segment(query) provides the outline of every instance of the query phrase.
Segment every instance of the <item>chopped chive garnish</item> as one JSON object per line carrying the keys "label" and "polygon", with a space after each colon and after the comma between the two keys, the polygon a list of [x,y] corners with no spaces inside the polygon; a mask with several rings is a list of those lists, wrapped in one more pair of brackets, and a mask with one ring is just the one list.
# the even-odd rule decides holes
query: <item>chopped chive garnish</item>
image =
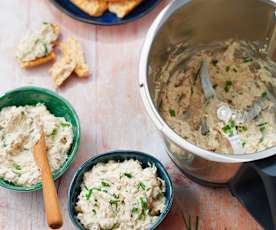
{"label": "chopped chive garnish", "polygon": [[21,166],[15,163],[13,163],[12,166],[14,169],[20,171],[22,169]]}
{"label": "chopped chive garnish", "polygon": [[119,227],[121,225],[117,223],[115,224],[110,228],[106,227],[103,227],[105,228],[100,227],[100,230],[113,230]]}
{"label": "chopped chive garnish", "polygon": [[215,66],[216,66],[218,62],[218,60],[214,59],[210,62]]}
{"label": "chopped chive garnish", "polygon": [[116,200],[114,199],[115,200],[110,200],[109,203],[111,204],[115,204],[119,202],[119,200],[117,198]]}
{"label": "chopped chive garnish", "polygon": [[232,85],[232,81],[226,81],[224,86],[224,90],[225,92],[229,92],[230,89]]}
{"label": "chopped chive garnish", "polygon": [[139,190],[141,188],[143,190],[147,189],[146,188],[145,184],[143,182],[139,182],[138,186],[137,186]]}
{"label": "chopped chive garnish", "polygon": [[246,141],[242,141],[242,147],[245,147],[246,143]]}
{"label": "chopped chive garnish", "polygon": [[86,200],[89,200],[92,194],[93,190],[92,189],[88,189],[85,194]]}
{"label": "chopped chive garnish", "polygon": [[110,187],[110,184],[108,182],[102,181],[101,184],[103,187]]}
{"label": "chopped chive garnish", "polygon": [[130,173],[124,173],[123,175],[129,178],[133,178],[133,175]]}
{"label": "chopped chive garnish", "polygon": [[230,66],[226,66],[225,70],[227,71],[225,72],[229,72],[230,70]]}
{"label": "chopped chive garnish", "polygon": [[89,188],[85,185],[84,184],[85,191],[86,189],[85,196],[88,201],[91,197],[94,191],[101,191],[101,189],[93,187],[94,188]]}
{"label": "chopped chive garnish", "polygon": [[266,128],[267,127],[263,126],[261,128],[260,126],[260,131],[263,132],[264,132]]}
{"label": "chopped chive garnish", "polygon": [[139,212],[139,208],[138,208],[135,207],[131,209],[131,213],[138,213]]}
{"label": "chopped chive garnish", "polygon": [[249,129],[245,126],[239,126],[238,129],[239,132],[245,132]]}
{"label": "chopped chive garnish", "polygon": [[175,110],[171,109],[169,110],[171,117],[176,117],[176,113]]}
{"label": "chopped chive garnish", "polygon": [[140,197],[140,203],[143,210],[144,210],[148,209],[148,205],[146,199],[142,197]]}
{"label": "chopped chive garnish", "polygon": [[233,136],[235,128],[235,122],[234,120],[230,120],[222,129],[223,129],[224,133],[228,134],[229,136]]}
{"label": "chopped chive garnish", "polygon": [[268,124],[268,122],[264,122],[256,125],[259,127],[264,126]]}
{"label": "chopped chive garnish", "polygon": [[94,209],[92,209],[92,211],[96,216],[96,210]]}
{"label": "chopped chive garnish", "polygon": [[119,199],[119,195],[114,194],[112,195],[115,199]]}
{"label": "chopped chive garnish", "polygon": [[109,202],[111,206],[114,205],[115,205],[115,206],[117,210],[118,204],[119,201],[121,201],[117,199],[113,199],[109,201]]}
{"label": "chopped chive garnish", "polygon": [[250,57],[245,57],[243,60],[244,63],[248,63],[253,61],[254,60]]}
{"label": "chopped chive garnish", "polygon": [[49,135],[53,138],[57,135],[57,130],[58,132],[57,128],[55,128],[51,131],[53,132]]}
{"label": "chopped chive garnish", "polygon": [[141,213],[139,216],[139,220],[141,220],[145,218],[145,214],[146,213],[142,212]]}
{"label": "chopped chive garnish", "polygon": [[267,96],[267,92],[266,91],[261,94],[262,97],[266,97]]}
{"label": "chopped chive garnish", "polygon": [[44,48],[44,54],[45,56],[48,55],[48,51],[49,53],[48,48],[46,44],[43,44]]}
{"label": "chopped chive garnish", "polygon": [[141,210],[142,208],[140,215],[139,214],[139,219],[144,219],[145,217],[146,212],[148,211],[148,207],[147,200],[145,198],[141,197],[140,196],[139,202],[140,200]]}
{"label": "chopped chive garnish", "polygon": [[61,123],[61,127],[65,128],[66,127],[70,127],[70,124],[68,123]]}

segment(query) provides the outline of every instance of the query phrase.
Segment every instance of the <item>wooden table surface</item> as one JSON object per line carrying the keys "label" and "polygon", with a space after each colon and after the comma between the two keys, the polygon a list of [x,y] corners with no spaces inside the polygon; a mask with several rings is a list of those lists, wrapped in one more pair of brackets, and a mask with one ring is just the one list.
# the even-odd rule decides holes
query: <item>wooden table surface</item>
{"label": "wooden table surface", "polygon": [[[63,38],[73,35],[79,39],[85,49],[86,56],[93,73],[89,79],[83,80],[73,77],[66,82],[65,86],[56,91],[71,102],[78,113],[81,123],[81,143],[76,159],[68,171],[57,182],[58,192],[64,216],[64,230],[76,229],[71,223],[67,211],[67,192],[72,176],[77,168],[94,154],[117,149],[130,149],[148,152],[158,157],[166,166],[173,180],[175,187],[175,199],[174,206],[168,217],[158,229],[163,230],[186,230],[183,218],[190,216],[194,222],[198,215],[200,222],[200,229],[229,230],[256,230],[261,228],[239,203],[226,189],[211,189],[200,186],[192,182],[180,173],[169,159],[164,150],[164,146],[155,128],[145,112],[138,90],[138,66],[140,50],[147,30],[158,13],[170,1],[163,1],[152,13],[133,23],[121,26],[111,27],[103,27],[84,24],[70,18],[59,11],[47,0],[10,0],[2,1],[0,13],[0,93],[17,87],[29,85],[43,87],[55,90],[47,71],[51,64],[31,70],[22,70],[15,59],[15,47],[27,30],[37,27],[44,21],[58,23],[62,29]],[[42,195],[41,191],[30,193],[17,193],[0,188],[0,230],[11,230],[48,229],[45,220]]]}

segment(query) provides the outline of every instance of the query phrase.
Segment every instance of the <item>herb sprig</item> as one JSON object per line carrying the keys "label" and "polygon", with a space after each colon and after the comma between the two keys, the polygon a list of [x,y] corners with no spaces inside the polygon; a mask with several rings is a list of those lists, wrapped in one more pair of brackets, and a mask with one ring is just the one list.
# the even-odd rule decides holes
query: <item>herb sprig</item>
{"label": "herb sprig", "polygon": [[170,109],[169,112],[171,117],[176,117],[176,111],[172,109]]}
{"label": "herb sprig", "polygon": [[187,218],[182,214],[186,229],[187,230],[199,230],[199,222],[200,224],[199,216],[196,216],[196,219],[194,224],[194,228],[193,229],[192,219],[191,221],[191,217],[189,214]]}
{"label": "herb sprig", "polygon": [[224,86],[224,90],[225,92],[229,92],[232,85],[232,81],[226,81]]}
{"label": "herb sprig", "polygon": [[230,120],[223,128],[223,132],[228,135],[231,136],[235,135],[234,134],[235,129],[236,130],[235,128],[236,124],[235,126],[235,122],[234,120]]}
{"label": "herb sprig", "polygon": [[138,190],[139,189],[145,190],[146,188],[145,184],[143,182],[139,182],[137,186]]}

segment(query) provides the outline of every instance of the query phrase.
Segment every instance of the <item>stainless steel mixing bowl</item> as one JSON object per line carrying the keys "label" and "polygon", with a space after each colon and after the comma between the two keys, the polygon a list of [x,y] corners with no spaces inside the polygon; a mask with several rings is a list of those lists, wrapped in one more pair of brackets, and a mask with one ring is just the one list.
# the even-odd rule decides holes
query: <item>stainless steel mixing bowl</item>
{"label": "stainless steel mixing bowl", "polygon": [[240,167],[242,162],[247,162],[265,158],[276,154],[276,147],[271,148],[254,154],[234,155],[227,155],[208,151],[192,144],[182,138],[169,127],[159,114],[154,101],[155,88],[154,83],[158,77],[161,69],[168,59],[171,50],[180,42],[184,42],[190,45],[205,43],[232,38],[247,40],[258,41],[269,44],[270,53],[274,54],[275,44],[270,41],[273,36],[275,17],[275,7],[274,3],[270,1],[252,0],[195,0],[191,1],[183,0],[176,0],[166,7],[156,19],[149,30],[143,47],[140,64],[140,91],[144,104],[149,115],[160,132],[166,144],[169,155],[177,165],[181,169],[187,174],[202,181],[218,184],[225,184],[234,176]]}
{"label": "stainless steel mixing bowl", "polygon": [[[211,152],[194,145],[182,138],[170,128],[159,114],[154,98],[156,93],[155,83],[158,78],[161,70],[175,46],[181,42],[188,43],[190,46],[228,39],[239,39],[251,41],[258,41],[267,45],[269,55],[274,58],[276,53],[276,23],[275,10],[276,6],[275,2],[266,0],[176,0],[170,3],[157,17],[148,31],[141,54],[139,70],[139,80],[141,96],[147,112],[160,133],[166,144],[168,154],[179,168],[187,175],[201,184],[218,186],[231,184],[232,192],[241,199],[249,210],[252,202],[247,206],[243,198],[247,191],[246,186],[254,192],[255,187],[265,187],[261,192],[269,195],[264,199],[270,212],[266,215],[272,215],[271,221],[261,220],[263,213],[257,213],[251,212],[254,217],[268,229],[275,229],[269,227],[276,226],[276,155],[276,146],[253,154],[235,155],[229,155]],[[251,188],[247,181],[254,181],[255,185]],[[262,210],[262,206],[257,208]]]}

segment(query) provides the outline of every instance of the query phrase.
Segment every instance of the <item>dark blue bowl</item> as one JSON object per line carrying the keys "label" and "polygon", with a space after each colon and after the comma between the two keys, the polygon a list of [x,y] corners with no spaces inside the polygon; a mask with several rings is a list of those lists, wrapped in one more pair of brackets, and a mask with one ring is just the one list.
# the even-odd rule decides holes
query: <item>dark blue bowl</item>
{"label": "dark blue bowl", "polygon": [[171,180],[165,168],[161,163],[161,162],[152,156],[144,153],[133,151],[113,151],[115,152],[110,152],[94,156],[83,164],[76,172],[71,183],[68,194],[68,209],[70,217],[75,226],[79,229],[84,230],[85,228],[81,224],[77,218],[77,214],[75,210],[75,205],[77,201],[77,198],[81,190],[80,186],[83,181],[83,177],[84,173],[88,171],[95,165],[100,162],[108,162],[109,160],[122,161],[130,159],[135,159],[141,162],[143,167],[148,167],[148,163],[152,163],[156,166],[157,170],[158,177],[164,180],[166,187],[165,198],[166,196],[166,202],[164,211],[161,214],[158,219],[148,230],[153,230],[157,228],[164,219],[170,210],[172,205],[173,199],[173,188]]}
{"label": "dark blue bowl", "polygon": [[108,11],[107,11],[101,16],[97,17],[93,17],[87,14],[80,9],[68,0],[50,0],[56,7],[66,14],[75,19],[86,23],[101,25],[106,25],[106,26],[123,24],[129,22],[133,21],[144,16],[145,15],[161,2],[161,0],[145,0],[140,4],[131,12],[125,17],[121,19],[122,18],[119,18],[114,14]]}

